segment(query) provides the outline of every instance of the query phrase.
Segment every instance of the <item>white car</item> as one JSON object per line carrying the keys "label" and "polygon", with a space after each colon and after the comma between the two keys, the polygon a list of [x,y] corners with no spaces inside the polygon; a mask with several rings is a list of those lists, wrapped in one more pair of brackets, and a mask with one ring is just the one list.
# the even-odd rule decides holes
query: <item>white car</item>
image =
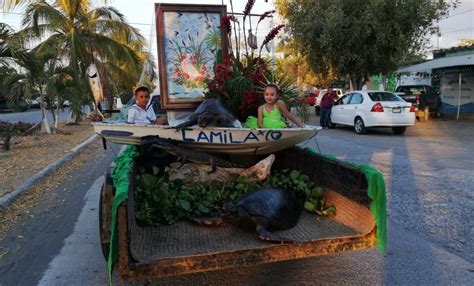
{"label": "white car", "polygon": [[357,134],[365,134],[368,127],[390,127],[395,134],[404,134],[406,127],[413,126],[415,122],[415,110],[414,106],[393,93],[381,91],[353,91],[346,94],[335,103],[331,110],[331,125],[339,124],[353,126]]}
{"label": "white car", "polygon": [[[323,97],[327,91],[327,89],[323,89],[321,90],[320,91],[319,96],[316,97],[315,105],[314,103],[316,115],[319,115],[320,111],[320,103]],[[333,87],[333,91],[337,93],[338,98],[340,98],[343,96],[343,92],[342,89],[334,88]]]}

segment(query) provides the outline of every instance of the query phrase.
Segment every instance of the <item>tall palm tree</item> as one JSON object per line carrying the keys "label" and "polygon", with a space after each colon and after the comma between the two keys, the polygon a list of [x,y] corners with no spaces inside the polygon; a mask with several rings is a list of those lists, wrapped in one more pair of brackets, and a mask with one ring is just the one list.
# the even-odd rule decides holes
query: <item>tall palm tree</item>
{"label": "tall palm tree", "polygon": [[32,45],[40,41],[36,48],[39,53],[54,49],[57,53],[58,58],[63,62],[67,63],[69,69],[75,73],[78,79],[86,80],[85,73],[86,67],[93,62],[97,65],[101,77],[106,83],[104,87],[104,92],[110,101],[112,101],[108,78],[118,74],[129,82],[134,83],[140,74],[143,62],[137,53],[144,48],[145,41],[138,30],[127,24],[124,16],[119,11],[112,7],[106,7],[92,8],[90,0],[61,0],[51,4],[44,1],[34,1],[27,6],[23,20],[23,29],[18,33]]}
{"label": "tall palm tree", "polygon": [[15,35],[12,28],[6,24],[0,22],[0,65],[7,65],[14,61],[21,60],[26,58],[26,53],[21,47],[19,39]]}

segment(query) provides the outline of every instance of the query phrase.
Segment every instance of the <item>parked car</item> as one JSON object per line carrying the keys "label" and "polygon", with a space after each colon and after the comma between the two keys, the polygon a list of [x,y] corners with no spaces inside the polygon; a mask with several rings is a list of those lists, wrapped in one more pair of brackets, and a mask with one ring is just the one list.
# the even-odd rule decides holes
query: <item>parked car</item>
{"label": "parked car", "polygon": [[407,85],[405,86],[398,86],[396,89],[396,94],[406,101],[414,104],[415,110],[424,109],[427,105],[429,108],[429,112],[436,117],[440,117],[442,114],[442,103],[439,92],[433,90],[432,86],[424,85]]}
{"label": "parked car", "polygon": [[28,104],[25,102],[27,101],[22,100],[12,103],[8,102],[8,101],[6,98],[2,97],[0,97],[0,112],[23,112],[27,110],[28,110]]}
{"label": "parked car", "polygon": [[405,101],[401,98],[393,93],[380,91],[353,91],[346,94],[338,100],[332,108],[331,113],[331,124],[333,127],[337,124],[353,126],[357,134],[365,134],[368,127],[390,127],[395,134],[404,134],[406,128],[415,124],[415,112],[414,105]]}
{"label": "parked car", "polygon": [[[315,111],[316,115],[319,115],[320,111],[320,103],[323,97],[327,91],[327,89],[323,89],[321,90],[320,91],[319,96],[316,97],[315,107]],[[337,88],[333,88],[333,91],[335,91],[338,97],[339,98],[341,98],[343,96],[343,92],[342,89]]]}
{"label": "parked car", "polygon": [[35,98],[27,100],[26,101],[30,109],[33,109],[40,108],[40,105],[41,99],[42,98],[39,97]]}
{"label": "parked car", "polygon": [[[41,98],[42,97],[37,97],[26,101],[28,104],[29,108],[40,108]],[[69,107],[70,105],[69,100],[65,100],[63,103],[63,108]],[[55,110],[58,105],[58,101],[56,100],[54,100],[52,107]],[[46,104],[46,109],[49,109],[51,106],[47,104],[48,98],[45,98]]]}

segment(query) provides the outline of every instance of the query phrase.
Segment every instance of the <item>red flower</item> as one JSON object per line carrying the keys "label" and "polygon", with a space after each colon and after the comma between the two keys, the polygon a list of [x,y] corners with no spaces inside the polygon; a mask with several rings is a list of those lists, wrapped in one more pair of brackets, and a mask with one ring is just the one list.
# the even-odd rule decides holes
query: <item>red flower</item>
{"label": "red flower", "polygon": [[217,89],[217,87],[215,83],[213,82],[209,82],[208,85],[211,90],[216,91]]}
{"label": "red flower", "polygon": [[254,82],[258,84],[258,83],[262,82],[264,78],[263,79],[263,74],[258,70],[251,72],[251,77]]}
{"label": "red flower", "polygon": [[276,37],[280,31],[285,25],[283,24],[281,24],[275,27],[271,30],[270,31],[264,39],[263,43],[261,45],[259,54],[261,54],[261,51],[263,47],[264,46]]}
{"label": "red flower", "polygon": [[274,17],[270,14],[272,14],[276,11],[274,10],[270,10],[272,11],[268,11],[261,15],[258,22],[257,21],[257,25],[264,19],[268,17]]}
{"label": "red flower", "polygon": [[244,16],[244,18],[249,15],[249,14],[253,7],[255,3],[255,0],[248,0],[248,1],[243,12]]}
{"label": "red flower", "polygon": [[220,24],[219,29],[223,30],[227,33],[230,34],[232,29],[230,21],[234,21],[236,20],[234,16],[223,16],[221,19],[221,26]]}
{"label": "red flower", "polygon": [[259,104],[259,99],[260,97],[258,93],[253,91],[245,91],[243,97],[241,101],[241,104],[239,108],[244,115],[246,115],[250,114],[255,111]]}

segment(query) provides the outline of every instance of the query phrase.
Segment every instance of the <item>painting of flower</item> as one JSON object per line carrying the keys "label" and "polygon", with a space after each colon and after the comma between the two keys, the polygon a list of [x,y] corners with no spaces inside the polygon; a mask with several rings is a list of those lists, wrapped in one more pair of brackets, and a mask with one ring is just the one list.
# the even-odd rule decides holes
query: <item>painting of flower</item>
{"label": "painting of flower", "polygon": [[173,104],[196,102],[202,101],[207,84],[210,79],[214,78],[214,67],[216,63],[218,54],[222,53],[222,36],[220,26],[222,10],[225,6],[216,6],[208,5],[215,9],[204,8],[198,12],[196,8],[187,10],[185,6],[189,6],[198,7],[194,5],[175,5],[180,9],[164,9],[162,3],[159,9],[163,9],[158,18],[162,23],[158,45],[162,50],[159,66],[163,65],[166,67],[159,69],[165,71],[167,77],[160,77],[161,90],[166,92],[168,103]]}

